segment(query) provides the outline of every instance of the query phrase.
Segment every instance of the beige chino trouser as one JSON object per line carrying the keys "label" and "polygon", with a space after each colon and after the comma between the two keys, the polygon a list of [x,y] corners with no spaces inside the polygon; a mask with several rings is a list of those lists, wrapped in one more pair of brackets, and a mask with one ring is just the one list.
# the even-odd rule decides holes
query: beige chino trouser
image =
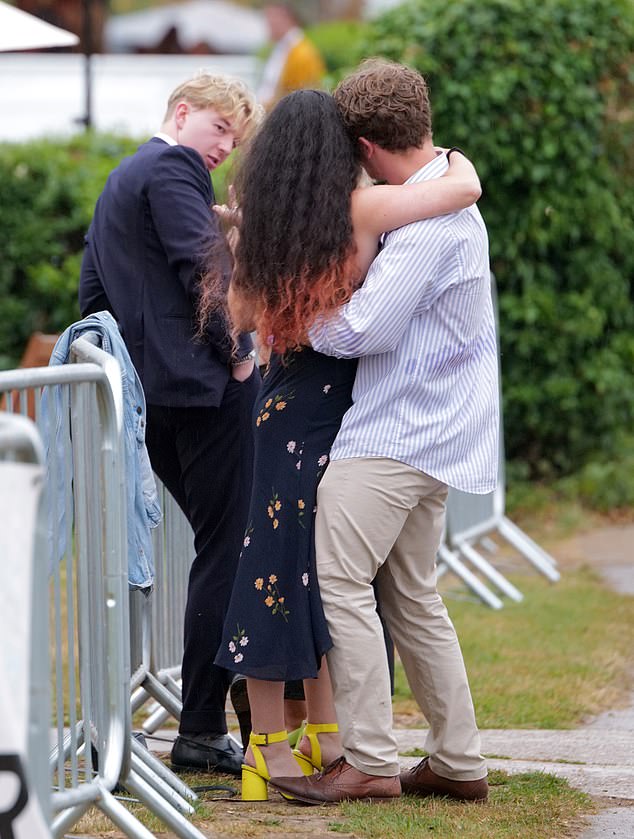
{"label": "beige chino trouser", "polygon": [[431,768],[439,775],[456,780],[476,780],[487,775],[467,677],[456,633],[436,587],[436,554],[443,533],[447,485],[413,468],[388,458],[352,458],[331,462],[319,486],[316,525],[317,570],[324,610],[334,645],[328,658],[346,760],[357,769],[370,775],[391,776],[399,773],[397,742],[393,734],[390,683],[383,631],[377,613],[372,581],[376,578],[382,613],[404,666],[410,687],[430,726],[426,743]]}

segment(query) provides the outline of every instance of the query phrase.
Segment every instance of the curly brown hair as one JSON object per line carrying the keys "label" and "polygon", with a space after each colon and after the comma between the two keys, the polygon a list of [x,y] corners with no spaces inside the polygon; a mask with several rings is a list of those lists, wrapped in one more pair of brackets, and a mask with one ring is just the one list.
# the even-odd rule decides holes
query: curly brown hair
{"label": "curly brown hair", "polygon": [[343,79],[334,91],[334,99],[351,138],[356,143],[361,136],[388,151],[400,151],[411,148],[419,148],[432,132],[431,110],[426,82],[418,72],[406,66],[385,59],[373,58],[362,62],[357,70]]}
{"label": "curly brown hair", "polygon": [[[298,90],[283,98],[268,115],[240,162],[235,182],[236,194],[242,213],[240,236],[235,253],[232,283],[235,292],[251,303],[256,314],[256,328],[260,341],[280,353],[304,344],[308,330],[319,316],[332,313],[350,298],[359,280],[354,258],[355,248],[350,209],[351,194],[359,179],[360,162],[331,95],[318,90]],[[204,287],[214,283],[213,271],[203,279],[203,299],[210,298]]]}

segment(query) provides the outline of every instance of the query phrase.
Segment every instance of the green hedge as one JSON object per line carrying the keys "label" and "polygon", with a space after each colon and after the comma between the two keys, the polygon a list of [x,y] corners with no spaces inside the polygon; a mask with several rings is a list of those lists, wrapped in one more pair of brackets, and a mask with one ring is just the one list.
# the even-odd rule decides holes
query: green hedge
{"label": "green hedge", "polygon": [[[363,54],[383,54],[418,67],[430,81],[437,142],[465,147],[478,166],[486,190],[480,204],[490,233],[492,262],[499,283],[507,453],[514,478],[580,474],[576,488],[597,507],[634,503],[634,241],[634,142],[633,94],[634,0],[544,0],[539,4],[510,0],[417,0],[386,13],[368,30]],[[79,136],[68,141],[0,146],[0,368],[15,366],[32,331],[59,331],[77,317],[76,295],[83,236],[91,217],[94,203],[110,170],[138,144],[133,140],[100,136]],[[223,195],[224,169],[213,175],[217,193]],[[351,37],[350,61],[358,56],[357,39]]]}
{"label": "green hedge", "polygon": [[3,232],[0,238],[0,295],[2,314],[0,321],[0,367],[12,367],[19,360],[29,336],[33,331],[58,332],[78,318],[77,289],[84,234],[90,222],[96,198],[113,166],[124,154],[132,152],[138,143],[110,137],[78,137],[68,141],[38,141],[0,146],[0,228]]}
{"label": "green hedge", "polygon": [[[109,174],[121,158],[134,152],[140,141],[107,135],[78,135],[67,141],[34,141],[21,144],[0,145],[0,338],[0,369],[12,368],[18,363],[30,334],[35,331],[57,333],[78,318],[77,292],[84,237],[91,220],[95,202]],[[224,170],[214,176],[214,183],[223,189]]]}
{"label": "green hedge", "polygon": [[[436,141],[464,147],[477,164],[485,189],[480,205],[490,234],[492,265],[499,284],[507,456],[525,463],[531,477],[572,473],[585,463],[601,463],[619,457],[625,445],[632,453],[634,444],[622,435],[634,428],[634,5],[630,0],[455,0],[415,0],[394,9],[379,18],[365,46],[366,55],[382,55],[413,65],[427,77],[431,90]],[[634,501],[634,476],[630,481],[630,494]]]}
{"label": "green hedge", "polygon": [[347,68],[362,55],[361,49],[364,39],[368,37],[371,31],[371,25],[365,22],[350,20],[338,20],[317,24],[309,28],[306,33],[318,49],[323,58],[328,75],[326,81],[330,81],[330,74],[334,74],[342,68]]}

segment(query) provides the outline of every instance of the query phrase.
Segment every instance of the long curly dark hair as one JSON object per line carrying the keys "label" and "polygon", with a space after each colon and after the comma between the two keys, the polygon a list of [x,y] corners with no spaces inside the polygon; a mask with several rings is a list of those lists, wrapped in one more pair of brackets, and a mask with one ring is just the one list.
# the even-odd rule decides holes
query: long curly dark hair
{"label": "long curly dark hair", "polygon": [[[333,312],[350,298],[359,280],[354,259],[355,249],[350,209],[351,194],[357,183],[360,171],[360,160],[347,133],[332,96],[322,91],[304,89],[292,93],[282,99],[268,115],[240,163],[235,182],[237,198],[242,212],[240,236],[235,255],[232,283],[239,294],[253,303],[257,314],[256,327],[260,341],[279,353],[297,347],[306,341],[306,333],[317,317]],[[203,285],[212,281],[208,273]]]}

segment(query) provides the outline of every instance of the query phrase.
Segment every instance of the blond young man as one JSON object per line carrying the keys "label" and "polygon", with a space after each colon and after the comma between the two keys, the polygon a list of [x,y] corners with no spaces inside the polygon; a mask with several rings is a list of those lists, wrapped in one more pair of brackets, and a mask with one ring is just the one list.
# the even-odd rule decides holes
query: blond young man
{"label": "blond young man", "polygon": [[239,79],[202,73],[178,86],[171,95],[160,131],[112,172],[97,203],[87,236],[79,289],[81,315],[106,309],[115,317],[144,388],[147,404],[147,429],[138,428],[138,434],[145,437],[153,468],[183,510],[194,530],[196,556],[190,572],[184,629],[183,704],[179,733],[171,755],[176,766],[240,773],[243,752],[227,732],[224,703],[232,675],[213,664],[235,573],[246,516],[252,468],[251,409],[259,384],[250,336],[241,334],[235,349],[222,319],[211,319],[202,337],[197,335],[198,282],[208,254],[221,258],[222,248],[217,218],[210,210],[215,201],[210,175],[257,126],[262,112],[249,88]]}

